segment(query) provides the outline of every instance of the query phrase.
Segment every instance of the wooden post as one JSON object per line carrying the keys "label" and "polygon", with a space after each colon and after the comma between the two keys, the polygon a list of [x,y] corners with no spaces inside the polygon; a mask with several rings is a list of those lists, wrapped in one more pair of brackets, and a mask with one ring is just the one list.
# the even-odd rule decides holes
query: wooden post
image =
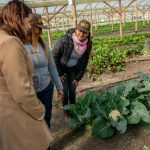
{"label": "wooden post", "polygon": [[72,0],[73,4],[72,2],[72,9],[73,23],[73,28],[76,28],[77,24],[77,18],[76,9],[75,0]]}
{"label": "wooden post", "polygon": [[149,8],[148,15],[149,13],[148,20],[149,22],[150,20],[150,10]]}
{"label": "wooden post", "polygon": [[65,26],[64,15],[62,16],[63,18],[63,29],[65,35]]}
{"label": "wooden post", "polygon": [[131,13],[132,18],[132,22],[134,22],[134,12]]}
{"label": "wooden post", "polygon": [[36,13],[36,8],[32,8],[33,12]]}
{"label": "wooden post", "polygon": [[69,21],[69,17],[67,15],[67,24],[68,30],[70,26]]}
{"label": "wooden post", "polygon": [[83,17],[84,20],[84,14],[82,15]]}
{"label": "wooden post", "polygon": [[55,16],[55,25],[56,33],[58,31],[56,18]]}
{"label": "wooden post", "polygon": [[119,6],[120,12],[119,16],[120,20],[120,35],[121,41],[123,37],[122,36],[123,32],[122,31],[122,15],[121,4],[121,0],[119,0]]}
{"label": "wooden post", "polygon": [[99,27],[101,23],[101,19],[100,15],[101,17],[100,13],[102,12],[99,11],[98,17],[99,15],[98,19],[99,21],[98,25]]}
{"label": "wooden post", "polygon": [[97,29],[97,20],[96,13],[96,9],[94,13],[95,17],[95,29]]}
{"label": "wooden post", "polygon": [[91,36],[93,36],[92,26],[93,28],[92,19],[92,7],[91,0],[89,0],[90,12],[90,19],[91,25],[91,29],[90,33],[91,31]]}
{"label": "wooden post", "polygon": [[126,15],[124,10],[123,13],[123,26],[125,26],[125,15]]}
{"label": "wooden post", "polygon": [[145,7],[143,7],[142,16],[143,14],[143,27],[145,27]]}
{"label": "wooden post", "polygon": [[97,10],[96,17],[96,23],[98,28],[99,22],[99,15],[98,17],[99,14]]}
{"label": "wooden post", "polygon": [[46,16],[48,27],[49,27],[48,32],[48,39],[49,47],[52,48],[51,39],[50,29],[49,16],[48,11],[48,7],[45,7],[46,12]]}
{"label": "wooden post", "polygon": [[108,3],[105,1],[103,1],[105,4],[111,8],[113,9],[111,10],[113,10],[119,15],[120,25],[120,37],[122,41],[122,11],[121,4],[121,0],[119,0],[119,10],[118,10],[114,8]]}
{"label": "wooden post", "polygon": [[111,8],[111,13],[112,13],[111,17],[112,27],[112,32],[114,32],[114,22],[113,17],[114,13],[113,15],[113,10]]}
{"label": "wooden post", "polygon": [[137,0],[135,2],[135,33],[139,32],[138,31],[138,27],[137,22],[138,22],[138,18],[137,5]]}
{"label": "wooden post", "polygon": [[148,12],[147,11],[148,15],[147,23],[149,23],[150,15],[150,8]]}

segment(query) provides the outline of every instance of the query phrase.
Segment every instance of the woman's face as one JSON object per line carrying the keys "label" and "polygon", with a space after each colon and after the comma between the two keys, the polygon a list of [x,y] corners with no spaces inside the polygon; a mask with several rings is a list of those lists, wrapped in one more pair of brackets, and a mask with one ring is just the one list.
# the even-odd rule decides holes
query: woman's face
{"label": "woman's face", "polygon": [[75,34],[79,41],[83,42],[84,41],[88,38],[89,33],[86,32],[78,29],[76,29],[75,32]]}
{"label": "woman's face", "polygon": [[36,26],[32,27],[34,28],[34,33],[35,37],[39,38],[41,36],[42,32],[42,28]]}

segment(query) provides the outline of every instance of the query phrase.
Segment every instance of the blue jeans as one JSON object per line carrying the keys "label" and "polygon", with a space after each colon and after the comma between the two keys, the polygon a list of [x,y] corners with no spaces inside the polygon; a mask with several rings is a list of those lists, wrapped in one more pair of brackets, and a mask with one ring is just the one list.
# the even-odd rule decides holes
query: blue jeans
{"label": "blue jeans", "polygon": [[49,84],[43,91],[39,92],[36,93],[38,98],[39,100],[40,98],[40,101],[44,104],[46,112],[45,113],[45,117],[44,117],[47,124],[50,129],[50,122],[52,114],[52,104],[53,92],[53,88],[54,86],[52,82],[49,83]]}

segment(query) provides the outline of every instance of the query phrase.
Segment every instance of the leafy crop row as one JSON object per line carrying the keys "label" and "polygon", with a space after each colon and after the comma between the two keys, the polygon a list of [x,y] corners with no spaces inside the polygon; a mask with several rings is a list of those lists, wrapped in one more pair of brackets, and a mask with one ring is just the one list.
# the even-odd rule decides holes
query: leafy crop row
{"label": "leafy crop row", "polygon": [[120,71],[124,69],[124,63],[126,58],[131,57],[137,54],[142,54],[142,48],[143,50],[145,40],[150,34],[146,33],[148,34],[141,34],[127,35],[123,36],[123,40],[120,39],[120,37],[104,38],[94,38],[93,41],[92,53],[90,59],[89,65],[89,69],[90,73],[100,73],[106,71]]}
{"label": "leafy crop row", "polygon": [[65,109],[71,112],[72,116],[72,117],[68,122],[68,124],[67,124],[69,128],[76,128],[82,126],[87,126],[90,131],[92,135],[98,137],[105,138],[113,136],[116,131],[118,131],[122,134],[123,133],[125,133],[128,124],[140,124],[144,127],[150,129],[150,77],[147,75],[140,72],[139,71],[138,76],[142,79],[138,80],[132,80],[125,82],[127,83],[115,85],[113,88],[109,89],[106,88],[103,93],[104,94],[99,94],[98,92],[94,91],[87,91],[84,96],[79,97],[76,103],[76,104],[65,105]]}
{"label": "leafy crop row", "polygon": [[[101,25],[94,28],[93,27],[93,32],[94,36],[97,35],[110,34],[110,33],[112,29],[112,24],[108,24],[106,25]],[[125,26],[124,24],[123,29],[124,32],[129,31],[131,32],[132,30],[134,33],[135,27],[135,22],[125,22]],[[144,29],[145,28],[149,29],[149,24],[150,24],[149,22],[145,22],[145,26],[143,26],[143,22],[142,21],[138,21],[138,31],[140,31]],[[113,26],[114,33],[115,32],[119,32],[120,28],[120,24],[119,23],[115,23]]]}
{"label": "leafy crop row", "polygon": [[[106,34],[110,35],[111,33],[110,34],[112,26],[111,24],[107,24],[105,25],[100,25],[95,28],[94,26],[93,29],[93,36],[96,37],[102,36],[104,35],[108,35]],[[54,46],[58,38],[59,37],[63,35],[64,35],[64,31],[60,30],[56,31],[52,31],[51,29],[51,37],[52,43]],[[123,26],[123,31],[130,31],[128,32],[134,31],[134,29],[135,23],[133,22],[125,22],[125,26]],[[150,22],[145,22],[145,28],[143,28],[143,23],[142,21],[138,21],[138,30],[139,32],[143,30],[144,29],[145,30],[149,30],[150,28]],[[119,23],[115,23],[114,26],[114,32],[118,34],[119,34],[120,27],[118,26],[120,26]],[[43,32],[42,36],[47,42],[48,40],[48,36],[47,32]],[[140,29],[141,27],[142,29]]]}

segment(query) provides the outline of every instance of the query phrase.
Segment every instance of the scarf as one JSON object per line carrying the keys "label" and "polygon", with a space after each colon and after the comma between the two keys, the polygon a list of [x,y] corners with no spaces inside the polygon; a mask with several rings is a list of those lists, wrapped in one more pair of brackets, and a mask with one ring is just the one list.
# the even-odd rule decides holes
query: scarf
{"label": "scarf", "polygon": [[72,36],[73,39],[75,50],[79,55],[83,55],[83,54],[85,51],[87,47],[87,45],[88,39],[87,39],[83,42],[79,41],[76,35],[75,34],[74,32]]}

